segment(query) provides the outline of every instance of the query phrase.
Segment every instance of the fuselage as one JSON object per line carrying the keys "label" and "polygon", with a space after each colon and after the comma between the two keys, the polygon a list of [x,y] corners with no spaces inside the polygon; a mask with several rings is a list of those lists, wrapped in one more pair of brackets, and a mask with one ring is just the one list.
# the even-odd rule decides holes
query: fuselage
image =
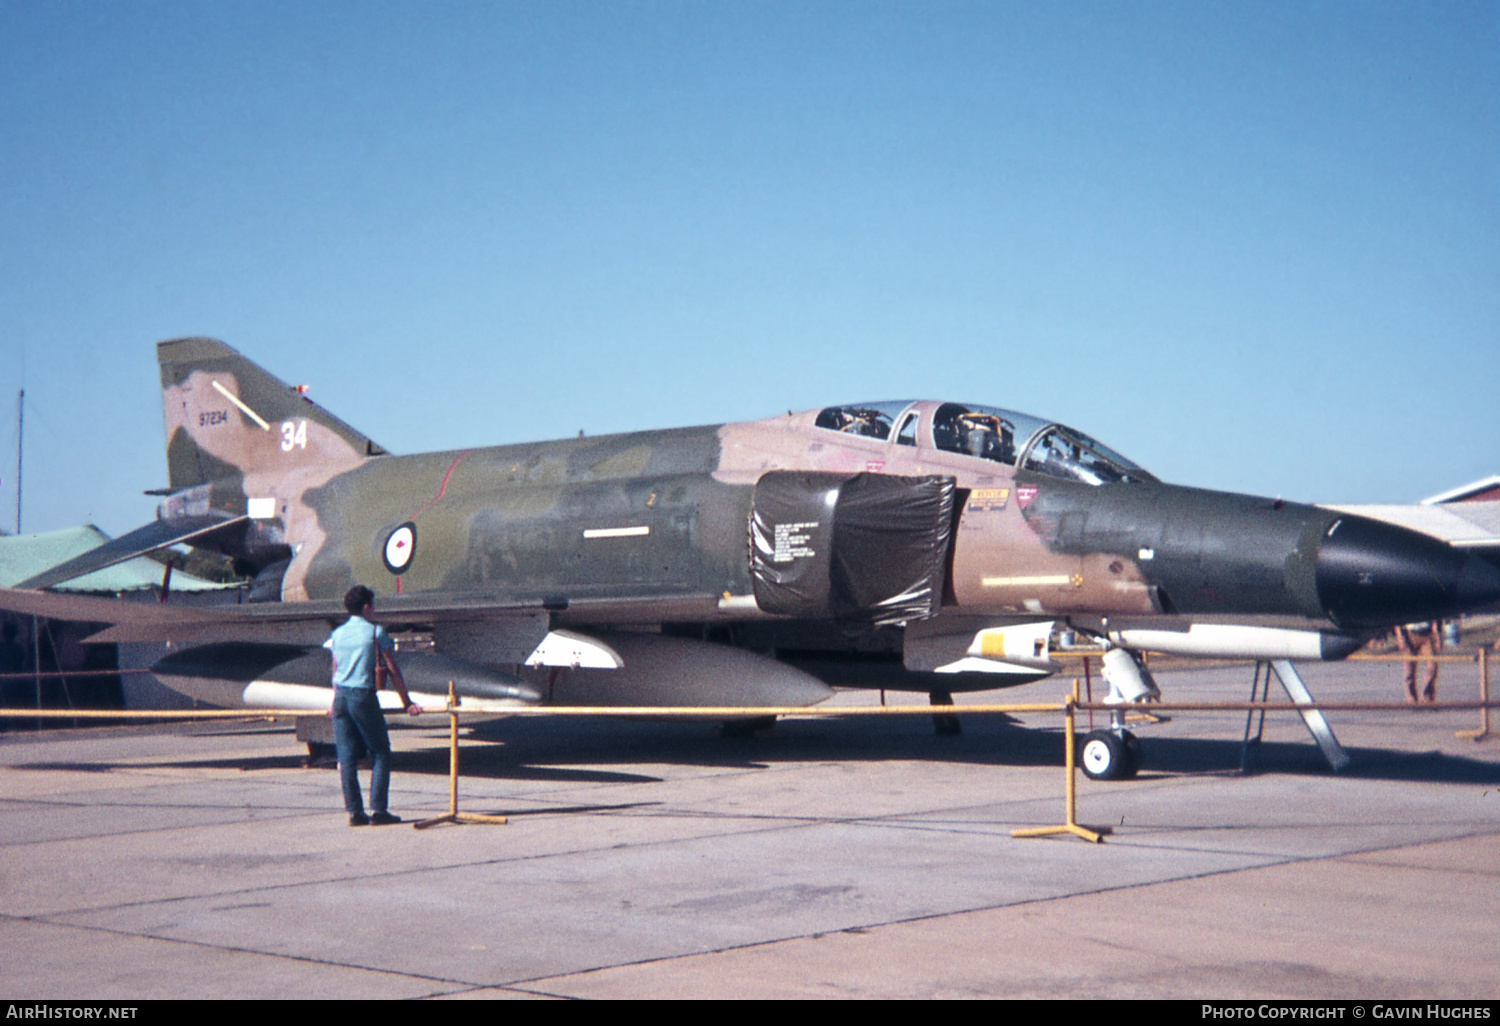
{"label": "fuselage", "polygon": [[1167,485],[1082,434],[1052,423],[991,408],[928,401],[835,407],[752,422],[370,459],[285,499],[312,514],[288,519],[287,544],[296,552],[285,598],[335,598],[357,580],[383,593],[444,592],[532,596],[561,604],[658,601],[662,620],[696,621],[760,615],[746,528],[756,512],[757,484],[774,471],[820,473],[811,490],[838,474],[951,479],[956,489],[942,583],[942,611],[983,616],[1194,617],[1356,631],[1451,614],[1494,585],[1492,568],[1415,532],[1310,505]]}

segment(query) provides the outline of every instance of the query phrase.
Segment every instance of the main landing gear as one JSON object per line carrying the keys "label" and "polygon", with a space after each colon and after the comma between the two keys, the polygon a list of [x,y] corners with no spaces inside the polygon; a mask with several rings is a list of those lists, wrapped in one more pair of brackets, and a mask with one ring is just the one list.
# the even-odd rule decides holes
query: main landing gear
{"label": "main landing gear", "polygon": [[960,736],[962,732],[961,722],[958,715],[953,713],[935,711],[942,707],[952,707],[954,703],[951,692],[943,691],[931,691],[929,695],[930,705],[934,708],[933,719],[935,734],[939,736]]}

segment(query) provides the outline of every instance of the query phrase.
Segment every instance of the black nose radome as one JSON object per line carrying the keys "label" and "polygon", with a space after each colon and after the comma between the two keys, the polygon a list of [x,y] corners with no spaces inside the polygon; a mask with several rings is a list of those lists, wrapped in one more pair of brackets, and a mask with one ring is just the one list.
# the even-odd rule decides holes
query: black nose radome
{"label": "black nose radome", "polygon": [[1368,629],[1444,618],[1500,600],[1500,570],[1479,558],[1429,536],[1379,521],[1351,515],[1336,520],[1325,533],[1316,559],[1316,583],[1319,599],[1331,620],[1345,629]]}

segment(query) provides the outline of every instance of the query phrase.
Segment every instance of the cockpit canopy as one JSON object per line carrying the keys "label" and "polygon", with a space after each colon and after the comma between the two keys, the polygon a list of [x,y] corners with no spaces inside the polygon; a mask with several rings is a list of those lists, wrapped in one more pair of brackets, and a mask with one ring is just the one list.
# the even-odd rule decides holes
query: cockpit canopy
{"label": "cockpit canopy", "polygon": [[816,427],[880,440],[893,441],[903,445],[918,445],[922,410],[930,411],[930,444],[937,449],[984,459],[1030,471],[1096,485],[1120,482],[1156,481],[1153,475],[1079,431],[1025,414],[983,406],[946,402],[937,404],[894,401],[827,407],[815,418]]}

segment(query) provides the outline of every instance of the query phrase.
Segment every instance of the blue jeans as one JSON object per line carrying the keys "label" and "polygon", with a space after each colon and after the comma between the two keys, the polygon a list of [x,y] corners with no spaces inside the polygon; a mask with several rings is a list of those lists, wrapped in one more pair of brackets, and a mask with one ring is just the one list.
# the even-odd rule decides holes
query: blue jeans
{"label": "blue jeans", "polygon": [[358,761],[367,752],[372,756],[371,813],[387,812],[391,756],[391,749],[384,716],[373,688],[362,689],[339,687],[335,689],[333,709],[336,745],[346,809],[350,815],[363,814],[363,800],[358,778]]}

